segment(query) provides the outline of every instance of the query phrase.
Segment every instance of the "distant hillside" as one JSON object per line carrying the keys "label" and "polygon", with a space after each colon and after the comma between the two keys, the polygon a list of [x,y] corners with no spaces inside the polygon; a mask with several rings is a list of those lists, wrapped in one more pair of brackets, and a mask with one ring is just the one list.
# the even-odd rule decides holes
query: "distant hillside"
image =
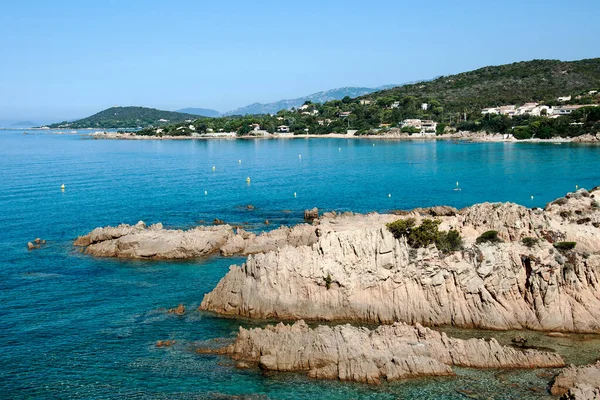
{"label": "distant hillside", "polygon": [[194,108],[183,108],[185,109],[176,110],[176,112],[190,114],[199,116],[210,117],[216,117],[221,113],[217,111],[212,109]]}
{"label": "distant hillside", "polygon": [[552,60],[535,60],[497,66],[489,66],[472,71],[449,76],[442,76],[430,81],[405,85],[388,90],[381,91],[364,96],[367,99],[380,99],[403,100],[412,97],[426,101],[436,101],[441,104],[446,112],[479,112],[481,108],[509,104],[518,104],[531,101],[555,100],[559,97],[600,87],[600,58],[567,62]]}
{"label": "distant hillside", "polygon": [[274,114],[281,110],[296,108],[302,105],[307,101],[315,103],[324,103],[333,100],[340,100],[347,96],[353,98],[396,86],[397,85],[387,85],[376,88],[356,87],[345,87],[314,93],[310,95],[294,99],[286,100],[281,100],[276,102],[263,104],[259,103],[255,103],[238,109],[223,113],[223,115],[242,115],[265,114]]}
{"label": "distant hillside", "polygon": [[150,126],[159,126],[191,120],[195,120],[199,116],[176,112],[160,110],[151,108],[128,106],[130,107],[112,107],[86,118],[70,122],[66,121],[49,125],[50,128],[61,128],[78,129],[93,128],[104,129],[149,127]]}
{"label": "distant hillside", "polygon": [[28,121],[21,121],[17,122],[10,124],[11,127],[20,128],[26,128],[33,127],[39,125],[34,122]]}

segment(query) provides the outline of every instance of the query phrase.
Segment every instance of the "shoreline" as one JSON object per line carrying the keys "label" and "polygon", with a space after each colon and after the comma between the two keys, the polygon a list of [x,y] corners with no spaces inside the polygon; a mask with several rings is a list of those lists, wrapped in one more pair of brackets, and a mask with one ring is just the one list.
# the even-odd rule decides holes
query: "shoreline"
{"label": "shoreline", "polygon": [[229,134],[215,136],[139,136],[134,133],[98,132],[81,135],[97,139],[120,140],[212,140],[217,139],[224,140],[262,140],[285,139],[354,139],[377,140],[416,141],[445,141],[449,140],[479,143],[491,142],[496,143],[557,143],[555,144],[571,143],[600,144],[600,133],[595,135],[588,134],[572,138],[559,138],[542,139],[538,138],[524,139],[519,140],[508,134],[491,134],[475,132],[460,132],[449,134],[429,136],[421,136],[401,134],[363,135],[357,136],[353,134],[338,134],[334,133],[322,135],[311,134],[289,135],[281,135],[275,134],[267,136],[253,136],[249,135],[241,136],[236,136]]}

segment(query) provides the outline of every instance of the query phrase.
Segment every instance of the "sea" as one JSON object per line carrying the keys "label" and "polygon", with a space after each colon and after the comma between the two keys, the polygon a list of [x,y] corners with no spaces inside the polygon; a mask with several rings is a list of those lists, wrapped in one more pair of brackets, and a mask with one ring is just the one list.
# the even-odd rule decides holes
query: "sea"
{"label": "sea", "polygon": [[[264,326],[268,321],[228,318],[196,310],[202,299],[226,273],[230,265],[243,263],[245,259],[216,257],[187,261],[136,261],[92,258],[73,246],[73,240],[99,226],[159,222],[170,228],[185,228],[212,223],[215,218],[256,231],[301,223],[304,210],[318,207],[320,211],[385,212],[437,205],[464,207],[480,202],[513,202],[529,207],[540,207],[572,190],[600,185],[600,146],[544,143],[477,143],[446,141],[406,141],[355,139],[191,140],[97,140],[82,131],[73,132],[0,130],[0,399],[466,399],[549,399],[548,384],[557,370],[478,370],[455,367],[456,377],[414,379],[376,385],[310,379],[303,373],[264,372],[258,369],[239,369],[225,356],[196,354],[195,349],[211,344],[231,342],[240,327]],[[572,335],[568,338],[549,338],[537,332],[521,332],[529,338],[528,344],[546,347],[563,354],[569,363],[594,362],[600,343],[596,335]],[[508,345],[516,333],[446,329],[460,337],[495,337]],[[39,237],[47,242],[39,249],[28,251],[27,243]],[[189,310],[182,317],[166,312],[181,303]],[[157,348],[158,340],[175,340],[173,347]]]}

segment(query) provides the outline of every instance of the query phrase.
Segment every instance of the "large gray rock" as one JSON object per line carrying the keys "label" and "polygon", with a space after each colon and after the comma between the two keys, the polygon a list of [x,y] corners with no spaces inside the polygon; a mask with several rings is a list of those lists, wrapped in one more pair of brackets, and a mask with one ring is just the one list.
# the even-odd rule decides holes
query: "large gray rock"
{"label": "large gray rock", "polygon": [[[433,247],[414,249],[408,246],[405,239],[395,239],[384,225],[399,217],[391,215],[328,215],[320,220],[317,243],[307,246],[284,246],[268,253],[251,255],[243,266],[233,266],[213,291],[205,295],[200,308],[218,313],[260,318],[336,320],[357,320],[375,323],[398,321],[431,325],[448,325],[494,329],[525,329],[580,332],[600,332],[600,229],[590,223],[579,224],[562,218],[559,211],[550,206],[545,210],[533,210],[510,203],[483,203],[461,210],[457,215],[438,217],[442,222],[441,229],[453,228],[460,231],[465,241],[465,250],[445,255]],[[562,205],[593,221],[599,217],[600,210],[591,204],[599,190],[580,197],[572,196]],[[505,242],[498,244],[476,244],[476,238],[487,230],[497,230]],[[578,243],[575,250],[559,253],[548,240],[573,240]],[[530,248],[519,242],[524,237],[535,237],[539,242]],[[420,220],[424,218],[416,213],[410,215]]]}
{"label": "large gray rock", "polygon": [[242,327],[234,344],[220,351],[238,360],[257,363],[263,369],[277,371],[307,371],[310,377],[372,383],[378,383],[385,378],[389,381],[412,377],[453,375],[452,366],[483,368],[518,368],[559,367],[565,365],[559,354],[528,350],[524,351],[502,346],[495,340],[474,339],[464,340],[451,338],[446,335],[418,325],[413,326],[397,323],[372,330],[346,325],[331,327],[322,325],[312,330],[301,320],[292,325],[282,324],[247,330]]}

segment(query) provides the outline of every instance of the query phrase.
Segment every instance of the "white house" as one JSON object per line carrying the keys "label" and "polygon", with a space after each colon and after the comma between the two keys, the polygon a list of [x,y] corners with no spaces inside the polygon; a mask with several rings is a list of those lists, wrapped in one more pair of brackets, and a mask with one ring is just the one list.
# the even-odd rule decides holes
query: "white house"
{"label": "white house", "polygon": [[277,131],[283,133],[288,133],[290,132],[289,128],[290,127],[285,125],[281,125],[277,127]]}
{"label": "white house", "polygon": [[496,107],[491,107],[493,108],[486,108],[482,109],[481,114],[485,114],[483,115],[490,114],[498,114],[500,113],[500,109]]}
{"label": "white house", "polygon": [[397,102],[393,102],[390,107],[391,108],[398,108],[400,104],[400,102],[396,101]]}
{"label": "white house", "polygon": [[558,97],[558,101],[561,102],[566,102],[571,100],[572,98],[571,94],[570,96]]}
{"label": "white house", "polygon": [[159,119],[158,122],[167,122],[170,120],[163,119]]}
{"label": "white house", "polygon": [[359,104],[360,103],[362,105],[369,105],[371,104],[371,100],[360,100]]}
{"label": "white house", "polygon": [[339,113],[339,117],[347,117],[352,113],[349,111],[345,112],[341,112]]}
{"label": "white house", "polygon": [[425,111],[428,109],[428,103],[422,103],[421,105],[421,109]]}
{"label": "white house", "polygon": [[431,120],[422,120],[421,123],[421,133],[431,133],[431,132],[435,133],[437,128],[437,122],[435,122]]}
{"label": "white house", "polygon": [[516,106],[514,105],[506,105],[508,106],[503,106],[499,107],[499,113],[502,115],[506,115],[511,116],[515,115],[516,111]]}
{"label": "white house", "polygon": [[255,123],[250,125],[251,126],[253,131],[259,131],[261,128],[259,124]]}
{"label": "white house", "polygon": [[300,110],[306,110],[311,106],[307,104],[305,104],[301,106],[297,109]]}

